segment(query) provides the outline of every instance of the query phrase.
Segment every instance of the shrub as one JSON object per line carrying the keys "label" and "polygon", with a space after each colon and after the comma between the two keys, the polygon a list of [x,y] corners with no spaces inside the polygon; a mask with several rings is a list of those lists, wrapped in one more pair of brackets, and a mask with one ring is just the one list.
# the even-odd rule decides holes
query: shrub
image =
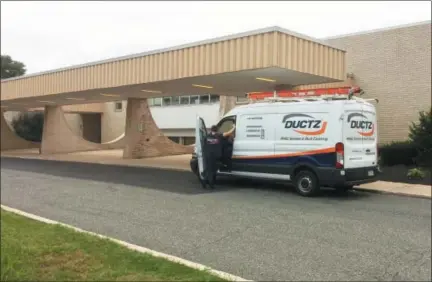
{"label": "shrub", "polygon": [[408,171],[407,176],[410,179],[420,179],[418,180],[424,179],[425,175],[425,174],[421,169],[417,168],[413,168]]}
{"label": "shrub", "polygon": [[29,141],[37,142],[41,142],[44,122],[44,117],[43,113],[37,112],[27,112],[20,114],[12,120],[12,126],[18,136]]}
{"label": "shrub", "polygon": [[432,166],[432,107],[428,112],[424,111],[419,112],[419,121],[416,123],[411,123],[409,137],[416,149],[418,154],[416,160],[418,164],[426,166]]}
{"label": "shrub", "polygon": [[396,141],[382,146],[379,150],[379,163],[384,166],[405,165],[409,166],[415,164],[415,160],[417,156],[417,151],[415,145],[410,141]]}

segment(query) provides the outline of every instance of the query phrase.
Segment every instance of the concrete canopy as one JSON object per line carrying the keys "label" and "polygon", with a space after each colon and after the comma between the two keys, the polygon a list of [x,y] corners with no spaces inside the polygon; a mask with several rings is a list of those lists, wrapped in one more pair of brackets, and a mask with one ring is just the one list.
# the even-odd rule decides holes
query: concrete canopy
{"label": "concrete canopy", "polygon": [[144,98],[188,94],[205,94],[210,93],[228,96],[239,95],[249,92],[272,90],[281,85],[294,86],[298,85],[336,82],[345,80],[345,51],[312,38],[277,27],[272,27],[253,31],[175,47],[55,70],[2,80],[1,85],[1,98],[2,110],[22,110],[50,105],[65,105],[98,103],[131,98]]}

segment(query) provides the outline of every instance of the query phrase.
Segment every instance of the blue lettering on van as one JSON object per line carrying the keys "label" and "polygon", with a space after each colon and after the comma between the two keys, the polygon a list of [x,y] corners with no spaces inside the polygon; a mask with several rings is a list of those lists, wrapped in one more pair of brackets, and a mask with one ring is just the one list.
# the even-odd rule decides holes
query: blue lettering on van
{"label": "blue lettering on van", "polygon": [[308,128],[312,128],[319,129],[321,126],[321,120],[297,120],[293,121],[291,120],[287,120],[285,124],[285,128],[299,128],[303,129]]}
{"label": "blue lettering on van", "polygon": [[350,124],[350,127],[354,129],[354,128],[361,129],[372,129],[372,125],[373,123],[369,121],[360,121],[352,120]]}
{"label": "blue lettering on van", "polygon": [[[373,123],[369,121],[367,121],[367,117],[361,113],[350,113],[347,118],[347,122],[350,123],[350,127],[353,129],[367,129],[371,130],[372,128]],[[366,120],[351,120],[356,117],[359,117]]]}
{"label": "blue lettering on van", "polygon": [[[318,120],[316,119],[312,116],[304,114],[287,114],[289,115],[285,115],[282,122],[285,123],[285,128],[299,128],[303,129],[307,128],[311,129],[312,128],[317,129],[321,128],[322,122],[322,120]],[[296,117],[303,117],[308,119],[298,120],[291,120],[291,118],[295,118]]]}

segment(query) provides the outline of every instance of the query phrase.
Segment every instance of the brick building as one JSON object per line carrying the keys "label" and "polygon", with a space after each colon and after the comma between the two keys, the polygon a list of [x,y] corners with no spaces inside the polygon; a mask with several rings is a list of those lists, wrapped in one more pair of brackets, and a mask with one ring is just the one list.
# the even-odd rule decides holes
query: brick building
{"label": "brick building", "polygon": [[[329,43],[347,51],[347,71],[353,78],[341,83],[333,83],[321,85],[305,85],[296,88],[300,89],[347,86],[353,84],[362,87],[366,93],[364,97],[378,98],[380,102],[377,105],[379,128],[379,139],[381,144],[397,140],[403,140],[407,138],[409,125],[418,118],[418,111],[431,108],[431,21],[340,36],[323,39]],[[190,144],[194,142],[194,126],[196,113],[204,118],[208,126],[217,122],[221,113],[244,101],[243,97],[220,97],[209,95],[204,97],[192,96],[186,96],[179,98],[170,97],[151,99],[150,104],[152,113],[156,122],[163,132],[173,140],[181,143]],[[125,102],[106,103],[102,121],[102,140],[110,140],[123,133],[125,110]]]}
{"label": "brick building", "polygon": [[[425,110],[431,107],[431,21],[419,23],[322,39],[324,41],[335,46],[346,50],[347,78],[346,82],[325,84],[296,86],[297,89],[329,88],[353,85],[358,85],[366,91],[365,97],[379,98],[380,102],[377,106],[379,129],[379,139],[381,144],[397,140],[407,139],[409,123],[416,121],[420,110]],[[150,109],[157,126],[173,141],[183,144],[194,144],[194,128],[196,115],[202,116],[208,126],[216,123],[222,114],[239,103],[245,103],[244,97],[209,95],[188,95],[177,97],[166,97],[149,99]],[[119,101],[100,104],[100,113],[77,113],[72,110],[65,116],[69,126],[74,132],[88,140],[99,142],[106,142],[114,139],[124,134],[126,115],[126,101]],[[5,118],[10,119],[14,116],[14,112],[8,112]]]}

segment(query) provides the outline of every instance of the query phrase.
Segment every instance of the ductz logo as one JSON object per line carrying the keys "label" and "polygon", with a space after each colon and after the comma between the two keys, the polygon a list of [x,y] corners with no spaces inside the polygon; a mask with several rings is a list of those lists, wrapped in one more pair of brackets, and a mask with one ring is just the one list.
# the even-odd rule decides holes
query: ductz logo
{"label": "ductz logo", "polygon": [[317,119],[312,116],[304,114],[289,114],[285,115],[282,122],[285,124],[285,128],[292,129],[296,132],[303,135],[312,136],[316,136],[324,134],[326,130],[327,126],[327,122]]}
{"label": "ductz logo", "polygon": [[[356,132],[362,136],[368,137],[373,135],[375,130],[375,128],[374,124],[370,121],[368,121],[366,116],[360,113],[352,113],[348,115],[347,120],[347,121],[352,129],[358,129],[362,130]],[[357,117],[359,117],[363,119],[361,120],[352,120]]]}

